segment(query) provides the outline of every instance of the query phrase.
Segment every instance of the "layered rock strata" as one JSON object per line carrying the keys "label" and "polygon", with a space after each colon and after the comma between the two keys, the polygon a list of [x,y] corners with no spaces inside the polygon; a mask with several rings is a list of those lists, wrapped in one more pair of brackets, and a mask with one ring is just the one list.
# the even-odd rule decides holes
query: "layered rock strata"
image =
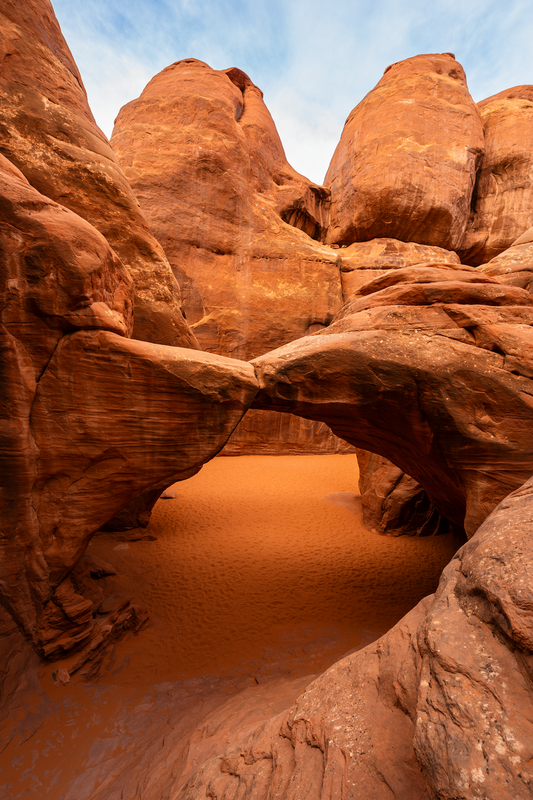
{"label": "layered rock strata", "polygon": [[135,307],[134,334],[136,338],[159,343],[194,348],[198,346],[181,313],[180,289],[161,247],[149,229],[131,189],[106,138],[97,126],[89,108],[82,79],[59,27],[49,0],[28,0],[22,4],[3,0],[0,6],[1,49],[0,70],[0,103],[1,135],[0,152],[16,165],[39,192],[75,212],[101,232],[126,266],[135,283]]}
{"label": "layered rock strata", "polygon": [[463,69],[451,53],[416,56],[388,67],[379,83],[350,114],[325,178],[325,184],[331,191],[331,221],[326,240],[330,244],[348,245],[354,242],[386,237],[454,250],[461,246],[469,217],[477,167],[484,148],[483,130],[479,111],[469,94]]}
{"label": "layered rock strata", "polygon": [[[174,63],[152,79],[139,98],[126,105],[118,115],[111,143],[153,231],[163,246],[182,289],[184,313],[203,349],[235,358],[250,359],[308,333],[327,326],[343,302],[337,253],[315,240],[324,236],[329,221],[329,192],[295,172],[288,163],[275,126],[260,91],[244,73],[237,69],[218,71],[193,58]],[[282,422],[265,413],[248,415],[226,452],[295,452],[312,448],[318,453],[338,448],[325,426],[304,425],[290,416]]]}
{"label": "layered rock strata", "polygon": [[518,86],[490,97],[478,104],[484,129],[485,150],[481,166],[477,176],[472,215],[460,250],[461,260],[474,266],[489,261],[511,245],[513,241],[533,225],[533,86]]}
{"label": "layered rock strata", "polygon": [[253,361],[261,387],[253,406],[264,409],[275,409],[326,422],[337,435],[356,446],[389,458],[424,488],[440,514],[472,535],[497,503],[533,473],[533,416],[530,349],[532,340],[533,296],[525,290],[505,284],[473,268],[448,264],[413,267],[391,271],[355,292],[326,331],[301,339]]}
{"label": "layered rock strata", "polygon": [[376,800],[428,800],[433,797],[472,800],[528,800],[532,790],[533,716],[530,660],[533,647],[531,620],[532,595],[528,572],[532,558],[533,478],[505,499],[445,569],[436,594],[425,599],[378,642],[337,663],[307,688],[292,707],[257,728],[254,732],[202,766],[177,795],[182,800],[204,797],[247,800],[275,797],[302,800],[312,798],[359,796]]}
{"label": "layered rock strata", "polygon": [[344,303],[356,291],[365,284],[392,269],[399,269],[420,264],[460,264],[459,258],[455,252],[448,251],[442,248],[422,245],[412,242],[403,242],[395,239],[384,238],[361,242],[356,242],[338,250],[341,273],[342,292]]}
{"label": "layered rock strata", "polygon": [[482,272],[497,278],[503,283],[520,287],[533,293],[533,227],[529,229],[514,241],[509,248],[478,268]]}

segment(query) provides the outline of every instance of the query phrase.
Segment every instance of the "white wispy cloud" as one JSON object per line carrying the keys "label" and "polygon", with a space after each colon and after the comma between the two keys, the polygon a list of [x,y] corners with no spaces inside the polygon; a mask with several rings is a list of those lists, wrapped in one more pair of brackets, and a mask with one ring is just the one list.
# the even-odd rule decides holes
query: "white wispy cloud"
{"label": "white wispy cloud", "polygon": [[86,84],[93,113],[105,133],[110,136],[114,118],[123,104],[138,96],[151,77],[174,60],[193,56],[219,69],[237,65],[265,92],[265,99],[279,129],[289,160],[296,169],[316,181],[321,182],[349,112],[380,78],[388,64],[422,52],[454,52],[466,71],[471,92],[476,101],[519,83],[533,83],[533,8],[524,0],[513,0],[506,4],[492,0],[440,0],[432,5],[425,0],[332,0],[326,5],[323,0],[53,0],[55,10]]}

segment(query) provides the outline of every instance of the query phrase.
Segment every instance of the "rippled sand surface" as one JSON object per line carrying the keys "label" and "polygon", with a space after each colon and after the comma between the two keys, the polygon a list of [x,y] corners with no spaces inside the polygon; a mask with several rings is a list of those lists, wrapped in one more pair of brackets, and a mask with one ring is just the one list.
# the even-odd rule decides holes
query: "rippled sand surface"
{"label": "rippled sand surface", "polygon": [[260,672],[273,662],[282,662],[290,672],[323,668],[348,650],[381,634],[437,585],[439,574],[458,546],[451,536],[419,539],[409,537],[385,538],[363,528],[358,491],[358,469],[356,455],[322,456],[253,456],[216,459],[204,466],[197,476],[173,486],[177,498],[158,501],[149,527],[157,540],[119,543],[110,536],[98,536],[89,549],[114,564],[119,571],[117,578],[107,579],[107,591],[133,596],[149,608],[155,620],[152,626],[117,646],[115,670],[122,665],[117,681],[133,684],[194,677],[208,673]]}

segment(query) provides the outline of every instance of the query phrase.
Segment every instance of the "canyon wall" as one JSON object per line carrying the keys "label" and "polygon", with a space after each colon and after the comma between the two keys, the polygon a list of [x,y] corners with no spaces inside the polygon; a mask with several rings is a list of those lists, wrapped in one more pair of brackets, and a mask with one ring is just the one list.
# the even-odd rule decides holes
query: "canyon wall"
{"label": "canyon wall", "polygon": [[[123,108],[117,118],[111,143],[152,229],[163,247],[182,290],[184,312],[203,350],[247,360],[329,324],[343,302],[337,253],[317,240],[324,236],[329,218],[329,191],[298,174],[288,163],[275,126],[260,91],[246,74],[236,68],[220,71],[192,58],[173,63],[150,81],[139,98]],[[224,453],[333,452],[343,447],[325,426],[288,416],[281,420],[266,412],[249,413],[231,440]]]}
{"label": "canyon wall", "polygon": [[[239,69],[217,71],[194,59],[176,62],[153,79],[141,97],[121,110],[113,140],[119,159],[91,117],[81,79],[47,0],[30,0],[21,6],[5,0],[0,4],[3,55],[0,70],[1,393],[0,600],[41,658],[56,659],[74,653],[71,672],[98,655],[128,627],[140,627],[148,612],[130,601],[101,615],[70,578],[95,531],[134,502],[194,473],[221,450],[249,408],[253,410],[228,452],[281,452],[278,436],[294,451],[330,452],[340,448],[330,429],[343,441],[395,462],[395,486],[406,486],[393,528],[404,533],[414,497],[473,538],[445,570],[437,596],[427,599],[379,643],[326,672],[294,707],[192,777],[182,797],[317,797],[355,790],[376,797],[526,798],[530,796],[531,600],[527,582],[533,469],[533,313],[528,129],[530,87],[517,87],[477,106],[469,96],[463,71],[451,54],[419,56],[394,65],[350,116],[322,188],[291,169],[260,91]],[[384,525],[383,492],[363,493]],[[379,461],[372,460],[364,477],[377,490]],[[521,136],[518,144],[510,132],[510,116]]]}

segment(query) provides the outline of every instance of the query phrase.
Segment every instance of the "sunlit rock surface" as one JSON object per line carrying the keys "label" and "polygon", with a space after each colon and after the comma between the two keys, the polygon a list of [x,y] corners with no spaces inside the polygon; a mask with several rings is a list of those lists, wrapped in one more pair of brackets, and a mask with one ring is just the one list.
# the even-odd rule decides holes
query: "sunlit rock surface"
{"label": "sunlit rock surface", "polygon": [[533,284],[533,227],[529,229],[514,241],[511,246],[485,264],[480,266],[479,270],[489,275],[496,277],[503,283],[526,289],[531,292]]}
{"label": "sunlit rock surface", "polygon": [[384,238],[361,242],[357,242],[338,250],[340,263],[343,300],[346,301],[350,295],[364,284],[392,269],[399,269],[419,264],[440,263],[460,264],[460,260],[456,253],[437,247],[432,247],[411,242],[405,242],[394,239]]}
{"label": "sunlit rock surface", "polygon": [[[316,241],[325,235],[329,217],[329,191],[298,174],[288,163],[275,126],[260,91],[244,73],[236,68],[220,71],[192,58],[173,63],[151,80],[139,98],[126,105],[118,114],[111,142],[150,225],[166,253],[182,289],[184,313],[204,350],[247,360],[329,324],[342,303],[338,253]],[[268,414],[252,414],[245,419],[225,452],[331,452],[339,447],[326,427],[314,424],[303,425],[295,418],[288,418],[282,423]]]}
{"label": "sunlit rock surface", "polygon": [[387,67],[380,83],[351,111],[325,178],[325,184],[331,191],[331,220],[326,242],[348,245],[354,242],[386,237],[455,250],[461,245],[468,221],[477,168],[484,146],[480,113],[469,94],[463,69],[450,53],[415,56]]}

